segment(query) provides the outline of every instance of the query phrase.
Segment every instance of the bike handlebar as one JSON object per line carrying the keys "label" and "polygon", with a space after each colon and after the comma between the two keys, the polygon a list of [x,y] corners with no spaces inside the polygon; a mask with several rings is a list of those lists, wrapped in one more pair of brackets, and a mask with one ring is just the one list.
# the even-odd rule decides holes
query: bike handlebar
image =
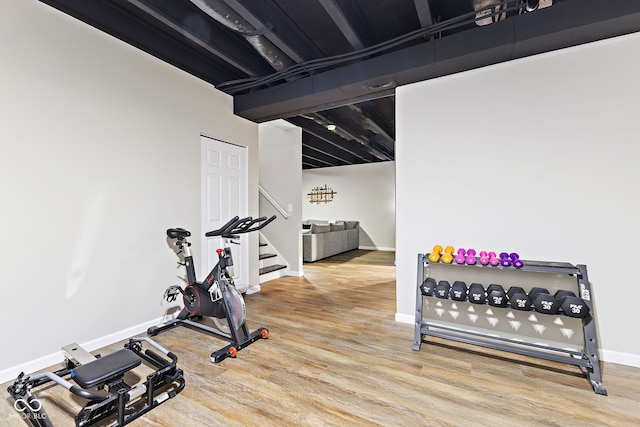
{"label": "bike handlebar", "polygon": [[205,234],[206,237],[210,237],[219,235],[226,229],[230,226],[234,224],[239,220],[239,216],[235,216],[231,219],[227,223],[217,230],[210,231],[206,233]]}
{"label": "bike handlebar", "polygon": [[[259,230],[263,228],[272,221],[276,219],[276,215],[269,218],[265,217],[256,218],[248,217],[240,219],[238,216],[235,216],[219,229],[207,232],[204,236],[209,237],[220,236],[226,238],[236,238],[238,234],[243,234]],[[253,225],[260,223],[262,223],[256,226]]]}

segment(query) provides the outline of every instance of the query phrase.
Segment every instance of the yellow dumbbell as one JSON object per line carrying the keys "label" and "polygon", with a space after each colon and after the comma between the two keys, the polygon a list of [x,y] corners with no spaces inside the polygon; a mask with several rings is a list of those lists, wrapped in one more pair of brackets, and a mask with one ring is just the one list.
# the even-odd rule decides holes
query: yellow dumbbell
{"label": "yellow dumbbell", "polygon": [[450,264],[453,260],[453,255],[455,251],[454,247],[452,246],[447,246],[444,250],[444,254],[442,255],[440,259],[443,263],[448,264]]}
{"label": "yellow dumbbell", "polygon": [[433,248],[432,252],[430,253],[428,257],[431,262],[435,263],[439,261],[441,256],[442,251],[442,247],[439,245],[435,245]]}

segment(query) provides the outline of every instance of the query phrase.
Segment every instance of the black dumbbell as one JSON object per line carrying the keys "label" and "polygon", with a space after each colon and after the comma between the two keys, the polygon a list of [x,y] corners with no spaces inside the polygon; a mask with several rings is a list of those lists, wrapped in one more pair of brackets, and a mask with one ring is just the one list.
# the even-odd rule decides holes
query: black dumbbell
{"label": "black dumbbell", "polygon": [[521,287],[515,286],[511,286],[507,292],[507,296],[511,299],[513,295],[517,294],[518,293],[524,293],[526,294],[525,290]]}
{"label": "black dumbbell", "polygon": [[557,314],[560,308],[560,305],[556,297],[550,294],[547,289],[543,288],[532,288],[529,295],[533,303],[534,309],[539,312],[545,314]]}
{"label": "black dumbbell", "polygon": [[500,307],[506,307],[508,302],[507,296],[502,286],[497,284],[491,284],[487,289],[487,301],[491,306]]}
{"label": "black dumbbell", "polygon": [[542,293],[549,294],[549,293],[548,289],[539,287],[534,287],[529,290],[528,295],[531,298],[532,302],[534,298],[540,293]]}
{"label": "black dumbbell", "polygon": [[517,310],[528,311],[533,308],[530,297],[526,293],[522,287],[510,287],[507,293],[509,300],[509,304],[512,308]]}
{"label": "black dumbbell", "polygon": [[574,297],[576,296],[574,292],[573,291],[565,290],[557,290],[554,295],[560,304],[561,304],[564,299],[569,296],[573,296]]}
{"label": "black dumbbell", "polygon": [[429,278],[425,279],[421,285],[420,288],[422,295],[427,296],[433,296],[437,285],[437,283],[435,279],[429,277]]}
{"label": "black dumbbell", "polygon": [[569,317],[579,318],[583,318],[587,317],[590,311],[586,302],[582,299],[578,297],[571,291],[559,290],[554,295],[558,301],[561,310],[563,314]]}
{"label": "black dumbbell", "polygon": [[434,295],[439,298],[443,299],[447,299],[449,296],[450,289],[451,287],[448,281],[440,280],[442,281],[439,281],[435,289],[435,291]]}
{"label": "black dumbbell", "polygon": [[455,281],[451,287],[450,291],[450,295],[451,299],[458,301],[465,301],[467,296],[467,292],[468,290],[465,282],[459,281]]}
{"label": "black dumbbell", "polygon": [[485,289],[483,285],[479,283],[473,283],[469,286],[468,293],[468,298],[471,303],[480,304],[484,304],[486,301],[486,294]]}

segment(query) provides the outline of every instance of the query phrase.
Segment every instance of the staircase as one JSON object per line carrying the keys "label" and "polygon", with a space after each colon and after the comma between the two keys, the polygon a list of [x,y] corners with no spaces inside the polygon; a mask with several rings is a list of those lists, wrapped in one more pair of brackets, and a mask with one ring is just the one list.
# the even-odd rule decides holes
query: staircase
{"label": "staircase", "polygon": [[282,259],[277,253],[277,252],[264,238],[260,233],[259,264],[260,262],[259,279],[259,283],[261,284],[278,278],[284,276],[287,268]]}

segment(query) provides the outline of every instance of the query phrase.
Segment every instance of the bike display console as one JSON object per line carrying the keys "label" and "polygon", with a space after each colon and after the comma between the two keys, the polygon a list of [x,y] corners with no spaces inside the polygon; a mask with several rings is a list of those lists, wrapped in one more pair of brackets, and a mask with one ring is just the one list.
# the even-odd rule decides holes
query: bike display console
{"label": "bike display console", "polygon": [[[548,360],[578,366],[590,383],[595,393],[602,395],[608,395],[601,380],[595,322],[595,314],[591,299],[591,291],[586,265],[553,262],[523,261],[523,266],[518,268],[477,264],[473,265],[436,262],[429,261],[429,254],[418,254],[417,265],[416,307],[415,330],[413,350],[419,351],[427,336],[437,337]],[[550,294],[570,291],[583,301],[588,308],[584,317],[573,317],[571,313],[559,314],[548,314],[534,310],[533,305],[517,309],[510,306],[471,302],[471,292],[465,297],[466,288],[471,284],[488,290],[499,285],[504,289],[516,287],[528,293],[533,289],[545,288]],[[431,292],[425,286],[426,282],[437,283],[447,291]],[[449,283],[455,283],[450,291]],[[459,291],[462,287],[462,297]],[[488,297],[488,292],[482,297]]]}

